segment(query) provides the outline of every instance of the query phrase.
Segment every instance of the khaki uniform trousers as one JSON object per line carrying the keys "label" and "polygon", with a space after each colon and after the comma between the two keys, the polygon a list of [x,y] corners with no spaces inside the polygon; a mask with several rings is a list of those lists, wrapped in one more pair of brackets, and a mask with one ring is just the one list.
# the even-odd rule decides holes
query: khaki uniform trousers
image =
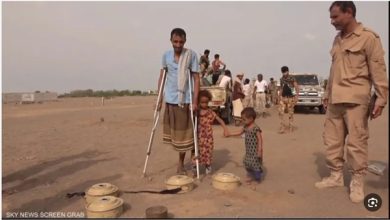
{"label": "khaki uniform trousers", "polygon": [[368,105],[342,103],[344,104],[330,104],[328,105],[324,127],[323,138],[326,149],[326,162],[329,169],[337,172],[343,170],[344,160],[344,149],[346,149],[348,163],[350,166],[350,171],[354,174],[365,174],[368,166],[368,140],[369,136],[368,125]]}
{"label": "khaki uniform trousers", "polygon": [[289,122],[289,127],[292,128],[293,126],[293,119],[295,102],[294,97],[281,97],[278,108],[279,116],[281,122],[280,123],[281,128],[283,128],[285,127],[284,122],[284,116],[287,112],[288,116]]}
{"label": "khaki uniform trousers", "polygon": [[266,109],[265,104],[266,106],[266,94],[263,92],[256,92],[255,103],[255,109],[258,114],[260,114],[265,113]]}
{"label": "khaki uniform trousers", "polygon": [[275,105],[279,102],[277,102],[277,91],[276,90],[272,90],[270,96],[271,94],[271,100],[272,104],[276,104]]}

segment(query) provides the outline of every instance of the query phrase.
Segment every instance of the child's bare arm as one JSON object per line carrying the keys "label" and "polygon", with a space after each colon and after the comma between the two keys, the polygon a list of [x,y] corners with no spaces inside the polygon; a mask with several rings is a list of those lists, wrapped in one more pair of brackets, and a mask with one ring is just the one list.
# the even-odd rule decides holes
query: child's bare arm
{"label": "child's bare arm", "polygon": [[217,118],[215,118],[223,128],[224,130],[224,136],[227,137],[229,133],[229,132],[226,125],[222,119],[218,116],[215,117]]}
{"label": "child's bare arm", "polygon": [[263,142],[262,133],[259,131],[256,132],[257,140],[258,140],[257,143],[257,148],[258,156],[261,158],[263,158]]}
{"label": "child's bare arm", "polygon": [[215,118],[223,128],[226,128],[226,125],[222,119],[217,115],[216,114],[216,118]]}
{"label": "child's bare arm", "polygon": [[230,131],[226,136],[226,137],[235,136],[239,136],[243,134],[244,132],[244,128],[243,127],[238,131],[234,132],[230,133]]}

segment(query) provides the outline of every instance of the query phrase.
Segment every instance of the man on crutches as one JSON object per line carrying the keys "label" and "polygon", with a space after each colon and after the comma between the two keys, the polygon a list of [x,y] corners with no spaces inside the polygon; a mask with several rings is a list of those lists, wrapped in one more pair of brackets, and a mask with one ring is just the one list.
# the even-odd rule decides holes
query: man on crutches
{"label": "man on crutches", "polygon": [[[163,120],[163,142],[172,145],[174,149],[179,152],[179,161],[177,171],[178,174],[185,174],[184,161],[186,151],[191,150],[192,158],[193,172],[196,172],[199,178],[199,170],[197,160],[195,156],[196,149],[194,149],[196,140],[196,122],[194,119],[198,106],[198,95],[200,84],[198,59],[197,54],[193,51],[184,47],[186,40],[186,34],[184,30],[180,28],[176,28],[171,31],[170,40],[174,49],[164,53],[162,60],[162,70],[161,70],[158,84],[159,92],[162,85],[164,88],[165,110]],[[157,102],[157,111],[160,111],[162,104],[162,98]],[[163,85],[164,77],[166,82]]]}

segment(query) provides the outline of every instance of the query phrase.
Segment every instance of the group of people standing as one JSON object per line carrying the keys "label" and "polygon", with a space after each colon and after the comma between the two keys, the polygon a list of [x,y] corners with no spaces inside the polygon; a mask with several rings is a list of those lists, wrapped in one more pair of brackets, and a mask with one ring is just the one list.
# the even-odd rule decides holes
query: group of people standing
{"label": "group of people standing", "polygon": [[[298,100],[298,95],[299,87],[294,77],[289,74],[289,68],[286,66],[281,67],[282,76],[280,79],[280,85],[279,87],[276,82],[272,77],[268,83],[264,78],[262,74],[258,74],[256,79],[252,84],[248,78],[243,81],[244,74],[242,73],[237,74],[236,78],[233,85],[233,101],[240,99],[244,108],[247,107],[252,107],[255,109],[257,117],[266,117],[269,113],[266,109],[274,105],[278,105],[278,113],[280,120],[280,126],[279,133],[284,133],[288,131],[292,132],[294,127],[293,123],[294,107]],[[285,125],[284,118],[287,113],[288,117],[288,125]]]}
{"label": "group of people standing", "polygon": [[[212,126],[215,119],[224,127],[224,137],[246,134],[246,155],[244,159],[244,163],[248,173],[248,185],[254,180],[259,182],[262,172],[261,163],[262,165],[262,141],[260,128],[255,124],[256,114],[253,108],[245,108],[241,113],[245,125],[242,130],[234,132],[230,132],[227,128],[222,119],[217,116],[215,112],[208,108],[208,104],[211,98],[211,94],[206,90],[200,91],[200,69],[206,69],[207,65],[199,65],[197,57],[195,52],[184,47],[186,40],[186,34],[184,30],[180,28],[176,28],[171,31],[171,41],[173,49],[164,53],[162,60],[162,66],[158,83],[158,89],[160,92],[160,87],[164,86],[165,111],[163,121],[163,142],[172,145],[175,151],[179,152],[179,161],[177,169],[178,174],[185,174],[184,161],[185,155],[187,151],[191,151],[192,173],[196,172],[195,160],[199,160],[201,164],[205,166],[205,170],[206,174],[211,173],[212,154],[214,145]],[[199,148],[199,156],[195,158],[194,139],[194,121],[191,111],[198,116],[199,122],[197,129]],[[220,85],[224,86],[231,82],[231,72],[226,70],[224,74],[219,76]],[[157,110],[160,111],[162,107],[162,98],[157,103]],[[243,74],[238,74],[236,82],[242,81]],[[221,61],[217,61],[220,65],[226,65]]]}
{"label": "group of people standing", "polygon": [[243,107],[254,107],[258,116],[266,117],[267,113],[266,109],[273,105],[278,105],[279,103],[281,92],[273,78],[270,78],[270,82],[268,82],[263,78],[263,74],[258,74],[256,79],[251,83],[250,79],[246,78],[244,80],[244,73],[241,72],[237,73],[234,79],[233,78],[230,70],[226,69],[226,64],[221,60],[219,54],[215,54],[211,67],[209,59],[210,50],[206,49],[200,59],[200,86],[208,86],[215,85],[227,89],[232,96],[233,101],[240,99]]}
{"label": "group of people standing", "polygon": [[[332,3],[329,9],[331,22],[339,32],[335,38],[331,52],[332,60],[329,77],[323,101],[327,112],[325,118],[324,132],[323,136],[326,156],[326,163],[331,172],[329,176],[316,183],[315,186],[320,189],[332,187],[344,186],[343,167],[345,162],[344,153],[345,148],[352,177],[350,184],[349,198],[356,203],[361,202],[364,197],[364,178],[368,165],[368,119],[374,119],[380,116],[387,102],[388,94],[388,86],[384,54],[379,35],[356,21],[356,9],[354,3],[350,1],[344,2],[337,1]],[[171,33],[170,40],[174,49],[163,54],[162,68],[158,86],[162,86],[164,69],[166,70],[164,126],[163,131],[163,141],[172,145],[179,154],[178,174],[183,172],[185,152],[190,150],[194,156],[194,125],[191,110],[200,117],[200,127],[206,127],[207,132],[199,132],[200,148],[202,162],[206,167],[206,172],[210,173],[213,144],[213,136],[211,123],[216,119],[223,125],[225,137],[245,134],[245,156],[243,161],[249,178],[249,183],[252,179],[259,181],[262,173],[263,153],[263,140],[261,128],[255,124],[256,114],[253,108],[247,107],[240,113],[245,124],[241,130],[231,133],[227,127],[217,116],[210,111],[207,104],[211,97],[207,92],[200,92],[200,74],[205,74],[206,62],[201,60],[200,66],[195,52],[184,47],[186,40],[186,34],[182,28],[174,28]],[[298,86],[293,77],[289,76],[289,68],[285,66],[281,68],[283,76],[280,81],[279,98],[279,114],[286,112],[289,116],[289,128],[292,129],[293,107],[297,100],[296,94],[299,90]],[[248,80],[244,80],[244,86],[236,86],[243,94],[236,97],[250,103],[246,98],[254,98],[259,103],[263,103],[266,98],[265,92],[269,86],[264,80],[262,75],[259,75],[251,95],[247,88]],[[238,85],[243,79],[243,74],[239,73],[234,81]],[[227,66],[221,61],[216,59],[213,66]],[[371,99],[371,88],[375,89],[376,99]],[[189,82],[192,78],[193,88],[189,87]],[[161,100],[156,107],[161,110]],[[257,113],[264,113],[262,109]],[[192,157],[193,161],[198,158]]]}

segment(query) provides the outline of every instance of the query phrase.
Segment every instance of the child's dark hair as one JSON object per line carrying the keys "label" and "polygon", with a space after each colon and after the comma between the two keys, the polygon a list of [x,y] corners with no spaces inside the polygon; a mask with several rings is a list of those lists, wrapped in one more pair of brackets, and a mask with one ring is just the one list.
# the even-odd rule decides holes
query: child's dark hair
{"label": "child's dark hair", "polygon": [[212,98],[212,97],[211,93],[207,90],[203,90],[199,91],[198,97],[198,101],[200,101],[201,97],[207,97],[210,101]]}
{"label": "child's dark hair", "polygon": [[256,113],[254,109],[255,108],[249,107],[247,107],[243,109],[241,113],[241,116],[245,116],[247,118],[256,119]]}
{"label": "child's dark hair", "polygon": [[250,83],[250,81],[247,77],[244,82],[245,85]]}

